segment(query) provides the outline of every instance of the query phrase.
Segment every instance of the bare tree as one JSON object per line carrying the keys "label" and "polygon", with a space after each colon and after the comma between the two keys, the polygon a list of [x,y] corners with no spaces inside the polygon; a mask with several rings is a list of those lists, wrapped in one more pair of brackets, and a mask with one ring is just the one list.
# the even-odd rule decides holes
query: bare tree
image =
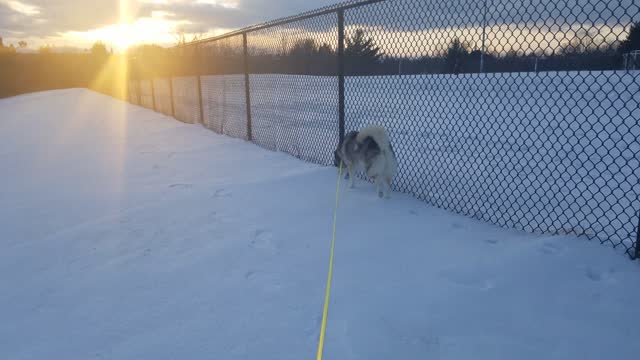
{"label": "bare tree", "polygon": [[176,39],[176,45],[180,46],[189,43],[189,42],[194,42],[205,38],[205,33],[199,31],[191,34],[191,40],[189,41],[187,38],[187,34],[184,28],[182,27],[181,27],[176,29],[175,37]]}
{"label": "bare tree", "polygon": [[206,33],[202,32],[196,32],[192,34],[192,42],[198,41],[203,39],[206,37]]}
{"label": "bare tree", "polygon": [[93,44],[90,50],[90,52],[94,57],[101,58],[105,58],[109,56],[109,53],[106,46],[103,42],[99,41]]}
{"label": "bare tree", "polygon": [[187,42],[185,29],[181,27],[176,29],[175,37],[176,39],[176,45],[178,45],[178,46],[186,44]]}
{"label": "bare tree", "polygon": [[284,35],[283,34],[280,40],[279,53],[278,55],[283,57],[287,55],[289,52],[289,43],[288,38]]}

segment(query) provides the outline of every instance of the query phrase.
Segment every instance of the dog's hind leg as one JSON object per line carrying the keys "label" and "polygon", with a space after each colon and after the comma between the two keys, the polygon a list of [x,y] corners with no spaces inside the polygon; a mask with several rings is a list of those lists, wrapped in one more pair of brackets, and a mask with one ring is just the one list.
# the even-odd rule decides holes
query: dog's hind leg
{"label": "dog's hind leg", "polygon": [[385,192],[385,198],[390,198],[391,188],[391,184],[392,180],[390,177],[386,177],[384,178]]}
{"label": "dog's hind leg", "polygon": [[345,162],[341,162],[340,167],[341,165],[341,170],[344,174],[343,177],[346,181],[347,178],[348,180],[350,175],[349,173],[347,164]]}
{"label": "dog's hind leg", "polygon": [[375,176],[377,177],[372,177],[372,179],[375,183],[376,187],[376,191],[378,195],[379,198],[383,198],[384,185],[382,183],[381,177],[379,176]]}

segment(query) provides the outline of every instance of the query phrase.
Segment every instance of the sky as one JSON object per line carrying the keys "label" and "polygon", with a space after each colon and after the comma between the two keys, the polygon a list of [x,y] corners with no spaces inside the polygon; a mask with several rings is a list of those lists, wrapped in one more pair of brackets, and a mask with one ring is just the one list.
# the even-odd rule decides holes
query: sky
{"label": "sky", "polygon": [[96,41],[103,41],[118,51],[139,43],[154,43],[164,45],[173,45],[176,41],[176,34],[183,30],[189,39],[195,34],[210,36],[256,23],[294,14],[335,3],[336,0],[140,0],[0,0],[0,35],[4,40],[5,45],[16,44],[23,39],[31,49],[46,46],[88,48]]}
{"label": "sky", "polygon": [[[397,2],[384,2],[379,5],[349,12],[344,20],[347,33],[359,27],[375,34],[375,39],[386,54],[409,56],[437,53],[446,49],[454,38],[463,39],[473,50],[482,48],[482,34],[487,30],[486,49],[504,53],[510,50],[529,52],[557,49],[572,38],[587,32],[597,42],[611,42],[624,40],[630,22],[640,21],[640,9],[635,0],[610,0],[607,12],[592,5],[604,3],[600,0],[553,0],[554,6],[548,6],[548,0],[520,0],[489,2],[478,0],[435,0],[431,2],[412,1],[409,7],[399,6]],[[151,43],[167,46],[177,43],[177,33],[184,31],[187,40],[192,40],[194,34],[204,37],[217,35],[246,26],[295,14],[333,4],[341,0],[94,0],[0,0],[0,34],[5,44],[16,44],[23,39],[32,50],[44,45],[88,49],[95,41],[102,41],[117,52],[135,44]],[[295,29],[297,34],[307,30],[328,31],[326,20],[321,19],[310,29]],[[333,35],[315,33],[317,38],[326,39]],[[280,36],[272,36],[274,41],[280,41]],[[484,12],[482,4],[488,4]]]}

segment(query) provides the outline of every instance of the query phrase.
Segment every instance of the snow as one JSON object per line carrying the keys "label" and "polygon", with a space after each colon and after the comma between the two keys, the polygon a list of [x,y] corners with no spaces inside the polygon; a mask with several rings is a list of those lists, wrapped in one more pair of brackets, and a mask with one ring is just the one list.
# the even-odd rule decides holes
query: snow
{"label": "snow", "polygon": [[358,128],[370,122],[383,122],[390,130],[400,158],[407,166],[400,166],[398,188],[447,209],[501,225],[532,231],[583,234],[633,250],[640,206],[640,124],[635,114],[640,108],[640,72],[613,71],[470,74],[460,75],[352,77],[346,80],[346,128]]}
{"label": "snow", "polygon": [[[26,95],[0,100],[0,285],[0,359],[299,359],[315,357],[328,261],[336,169],[312,164],[192,125],[79,88]],[[360,182],[354,190],[342,187],[339,207],[335,266],[324,359],[632,359],[640,352],[640,286],[640,265],[608,246],[569,236],[545,236],[507,230],[437,209],[399,192],[388,201],[377,199],[371,184]]]}
{"label": "snow", "polygon": [[[640,124],[634,115],[640,108],[640,71],[574,71],[564,72],[469,74],[457,75],[359,76],[345,78],[345,124],[347,131],[373,123],[384,124],[389,130],[400,162],[395,188],[443,208],[502,226],[534,232],[581,234],[624,248],[633,255],[640,205]],[[304,160],[325,165],[333,164],[333,152],[338,142],[338,77],[272,74],[251,74],[250,85],[253,142],[268,149],[286,152]],[[210,128],[233,137],[247,138],[244,75],[213,75],[201,77],[204,118]],[[177,119],[191,123],[200,116],[197,94],[197,77],[173,79],[173,92]],[[167,86],[156,88],[156,108],[165,109],[171,104]],[[151,108],[151,88],[143,81],[142,104]]]}

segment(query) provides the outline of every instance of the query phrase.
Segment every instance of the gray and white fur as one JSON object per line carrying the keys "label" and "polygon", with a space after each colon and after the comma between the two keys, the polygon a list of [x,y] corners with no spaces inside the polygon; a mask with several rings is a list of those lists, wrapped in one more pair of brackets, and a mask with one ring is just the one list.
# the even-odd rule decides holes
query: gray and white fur
{"label": "gray and white fur", "polygon": [[397,170],[397,161],[386,129],[380,126],[369,126],[357,131],[352,131],[346,134],[343,141],[339,145],[335,152],[336,157],[336,161],[341,161],[346,166],[347,172],[350,182],[350,187],[354,188],[354,172],[363,170],[366,174],[376,185],[378,196],[389,198],[391,190],[391,184]]}

